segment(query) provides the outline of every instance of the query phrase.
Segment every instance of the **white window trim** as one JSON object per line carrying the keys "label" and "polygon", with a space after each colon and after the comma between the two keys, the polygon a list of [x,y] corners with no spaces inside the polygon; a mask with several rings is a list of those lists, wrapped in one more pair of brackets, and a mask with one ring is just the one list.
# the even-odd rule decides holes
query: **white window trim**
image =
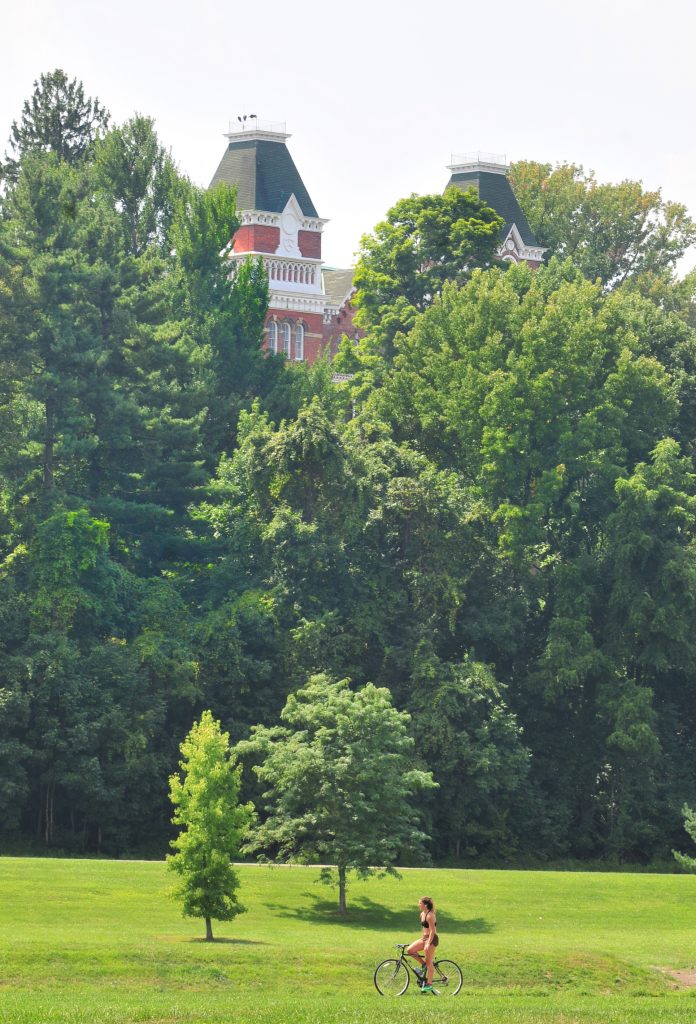
{"label": "white window trim", "polygon": [[295,361],[304,361],[304,352],[305,330],[304,324],[298,321],[295,325]]}
{"label": "white window trim", "polygon": [[291,358],[292,336],[292,329],[290,323],[284,320],[281,324],[281,334],[282,352],[287,358]]}

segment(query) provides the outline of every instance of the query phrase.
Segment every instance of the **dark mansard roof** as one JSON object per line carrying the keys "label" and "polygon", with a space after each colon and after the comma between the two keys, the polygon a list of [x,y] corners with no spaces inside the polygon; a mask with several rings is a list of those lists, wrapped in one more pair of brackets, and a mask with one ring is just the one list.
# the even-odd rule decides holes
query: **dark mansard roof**
{"label": "dark mansard roof", "polygon": [[503,173],[474,169],[459,172],[455,169],[448,184],[456,186],[464,191],[472,187],[478,192],[480,199],[484,201],[502,217],[505,223],[500,237],[505,240],[514,222],[525,246],[539,246],[516,198],[507,176]]}
{"label": "dark mansard roof", "polygon": [[255,210],[280,213],[284,210],[289,198],[293,193],[305,216],[319,217],[282,136],[277,140],[251,137],[237,140],[231,139],[211,182],[211,187],[223,181],[238,188],[237,206],[241,210]]}

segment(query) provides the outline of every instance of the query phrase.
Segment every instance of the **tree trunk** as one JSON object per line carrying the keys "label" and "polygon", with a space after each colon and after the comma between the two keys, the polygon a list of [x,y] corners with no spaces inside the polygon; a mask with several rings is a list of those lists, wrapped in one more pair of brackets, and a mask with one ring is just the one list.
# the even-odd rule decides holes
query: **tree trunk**
{"label": "tree trunk", "polygon": [[205,917],[206,931],[206,941],[214,941],[211,918],[209,917]]}
{"label": "tree trunk", "polygon": [[51,780],[46,784],[43,820],[43,832],[44,842],[47,846],[52,842],[53,836],[55,782]]}
{"label": "tree trunk", "polygon": [[346,915],[347,911],[346,906],[346,867],[343,865],[339,865],[338,868],[339,890],[339,914]]}

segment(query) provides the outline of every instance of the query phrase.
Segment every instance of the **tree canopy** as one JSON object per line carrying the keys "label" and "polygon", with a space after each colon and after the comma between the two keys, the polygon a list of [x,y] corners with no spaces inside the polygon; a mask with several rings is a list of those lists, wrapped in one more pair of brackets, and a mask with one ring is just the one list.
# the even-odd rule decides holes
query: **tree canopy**
{"label": "tree canopy", "polygon": [[[412,857],[421,850],[426,835],[418,826],[418,813],[413,804],[416,794],[435,785],[429,772],[413,766],[414,741],[408,734],[408,715],[393,708],[389,691],[369,684],[353,691],[348,680],[336,681],[319,674],[289,697],[280,717],[282,725],[270,728],[259,726],[252,729],[252,739],[239,747],[241,755],[258,752],[264,760],[254,768],[265,788],[268,816],[256,829],[246,847],[251,851],[262,849],[283,860],[335,864],[340,913],[345,915],[347,875],[351,870],[364,877],[379,869],[392,873],[399,858]],[[324,879],[331,879],[330,871],[324,870]]]}
{"label": "tree canopy", "polygon": [[0,168],[0,180],[16,181],[23,155],[33,152],[52,153],[59,162],[77,163],[90,152],[97,136],[108,128],[110,115],[97,99],[85,96],[83,84],[76,79],[69,80],[62,68],[51,72],[42,74],[34,84],[34,91],[30,99],[24,102],[20,119],[12,123],[9,141],[11,151]]}
{"label": "tree canopy", "polygon": [[591,280],[597,278],[606,286],[614,286],[643,274],[671,275],[682,256],[696,240],[696,225],[683,204],[663,200],[660,190],[648,191],[638,182],[627,180],[617,184],[599,183],[592,171],[586,172],[581,165],[566,163],[557,166],[531,161],[521,161],[510,166],[510,179],[516,195],[539,244],[548,248],[547,256],[570,257],[575,265]]}
{"label": "tree canopy", "polygon": [[371,233],[363,236],[354,278],[356,293],[354,301],[358,311],[355,323],[370,332],[377,344],[387,355],[391,354],[395,336],[413,326],[415,316],[429,306],[440,293],[445,281],[464,283],[475,268],[490,266],[494,261],[502,219],[471,190],[464,191],[452,186],[441,195],[411,196],[396,203]]}

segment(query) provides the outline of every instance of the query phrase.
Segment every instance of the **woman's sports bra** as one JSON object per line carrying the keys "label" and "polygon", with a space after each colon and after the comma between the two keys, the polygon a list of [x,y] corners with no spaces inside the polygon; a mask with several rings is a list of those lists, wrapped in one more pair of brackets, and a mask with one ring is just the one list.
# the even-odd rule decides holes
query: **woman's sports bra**
{"label": "woman's sports bra", "polygon": [[[424,930],[429,930],[430,926],[427,922],[427,913],[425,919],[419,914],[419,926]],[[433,922],[433,926],[436,930],[437,924],[436,918]],[[428,911],[428,914],[432,912]]]}

